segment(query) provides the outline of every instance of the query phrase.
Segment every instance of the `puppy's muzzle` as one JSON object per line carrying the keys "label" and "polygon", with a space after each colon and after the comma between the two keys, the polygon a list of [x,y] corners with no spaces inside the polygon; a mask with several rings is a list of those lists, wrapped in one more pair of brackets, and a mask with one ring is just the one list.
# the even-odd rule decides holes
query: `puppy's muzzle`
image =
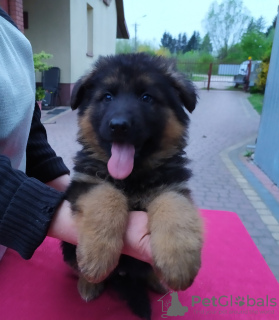
{"label": "puppy's muzzle", "polygon": [[114,118],[110,121],[109,125],[111,133],[114,138],[122,137],[127,135],[131,127],[131,123],[126,119],[122,117],[117,117],[119,118]]}

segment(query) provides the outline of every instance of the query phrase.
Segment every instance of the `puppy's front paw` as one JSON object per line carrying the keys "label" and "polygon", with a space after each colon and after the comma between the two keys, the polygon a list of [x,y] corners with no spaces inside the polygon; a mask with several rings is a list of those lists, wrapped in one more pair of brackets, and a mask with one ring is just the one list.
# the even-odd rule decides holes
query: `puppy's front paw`
{"label": "puppy's front paw", "polygon": [[91,189],[86,193],[79,197],[76,206],[78,209],[77,219],[78,231],[77,260],[79,269],[82,275],[89,281],[94,283],[98,283],[105,279],[116,266],[120,256],[123,245],[123,239],[128,217],[128,207],[126,197],[118,190],[108,183],[104,183]]}
{"label": "puppy's front paw", "polygon": [[176,246],[170,251],[168,250],[169,254],[166,254],[166,251],[162,252],[157,252],[154,257],[154,267],[155,271],[162,280],[166,283],[168,287],[176,291],[184,290],[190,286],[193,282],[200,268],[201,262],[201,254],[200,250],[193,251],[189,248],[179,248]]}
{"label": "puppy's front paw", "polygon": [[104,288],[104,283],[102,282],[97,284],[91,283],[90,283],[82,276],[79,277],[78,286],[78,290],[82,299],[86,301],[87,302],[95,299],[103,292]]}
{"label": "puppy's front paw", "polygon": [[92,242],[84,244],[85,243],[80,243],[77,247],[77,259],[79,270],[84,277],[90,282],[94,283],[98,283],[104,280],[114,269],[117,265],[119,260],[120,255],[122,246],[122,241],[120,240],[119,246],[113,245],[108,248],[105,244],[103,245],[99,244],[98,246]]}
{"label": "puppy's front paw", "polygon": [[201,220],[197,211],[190,199],[178,193],[170,191],[162,194],[153,200],[148,207],[148,211],[150,216],[151,246],[153,255],[155,272],[172,290],[184,290],[191,285],[199,270],[201,263],[202,231],[202,227]]}

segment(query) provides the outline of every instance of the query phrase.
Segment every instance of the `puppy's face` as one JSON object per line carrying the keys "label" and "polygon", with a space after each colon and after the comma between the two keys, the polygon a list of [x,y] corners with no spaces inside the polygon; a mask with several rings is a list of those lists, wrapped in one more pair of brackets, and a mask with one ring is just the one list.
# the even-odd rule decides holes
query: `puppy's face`
{"label": "puppy's face", "polygon": [[142,163],[148,157],[153,156],[165,150],[161,156],[164,157],[180,143],[184,136],[188,118],[183,109],[183,104],[190,112],[194,109],[196,102],[196,96],[193,86],[180,74],[175,72],[171,63],[160,57],[153,57],[143,54],[134,54],[132,55],[122,55],[99,59],[93,72],[79,81],[73,91],[72,102],[72,109],[79,107],[79,114],[81,131],[80,132],[82,142],[92,147],[94,152],[102,155],[103,161],[107,155],[109,173],[116,179],[125,179],[132,171],[135,165]]}

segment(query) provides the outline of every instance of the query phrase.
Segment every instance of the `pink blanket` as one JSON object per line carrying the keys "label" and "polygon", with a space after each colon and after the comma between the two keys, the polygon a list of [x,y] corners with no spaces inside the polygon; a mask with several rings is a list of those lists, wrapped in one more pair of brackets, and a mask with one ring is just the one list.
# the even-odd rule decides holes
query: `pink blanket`
{"label": "pink blanket", "polygon": [[[163,297],[156,294],[150,293],[153,311],[152,319],[158,319],[170,317],[180,319],[206,320],[211,319],[261,319],[266,320],[279,319],[279,285],[245,228],[236,214],[228,212],[202,210],[202,214],[205,224],[206,236],[202,258],[202,267],[192,286],[184,292],[174,293],[170,292]],[[31,260],[25,261],[14,251],[8,249],[0,264],[0,319],[7,320],[59,320],[63,319],[74,320],[96,320],[103,319],[130,320],[137,319],[129,310],[123,301],[119,300],[113,292],[106,292],[95,301],[87,303],[81,300],[76,288],[76,277],[70,268],[63,263],[59,246],[59,242],[48,237],[36,252]]]}

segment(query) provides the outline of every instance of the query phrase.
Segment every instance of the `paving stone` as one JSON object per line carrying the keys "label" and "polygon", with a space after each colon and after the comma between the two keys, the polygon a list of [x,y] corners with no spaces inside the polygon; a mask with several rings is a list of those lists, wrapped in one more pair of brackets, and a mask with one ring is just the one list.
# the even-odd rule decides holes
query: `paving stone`
{"label": "paving stone", "polygon": [[267,230],[252,228],[248,228],[250,229],[247,229],[251,237],[252,236],[257,236],[261,237],[266,236],[266,237],[270,236],[270,232]]}
{"label": "paving stone", "polygon": [[271,254],[273,253],[272,248],[270,248],[270,246],[259,244],[258,243],[257,247],[261,253],[262,255]]}
{"label": "paving stone", "polygon": [[272,213],[267,209],[259,209],[256,211],[260,214],[258,215],[269,215]]}
{"label": "paving stone", "polygon": [[271,270],[275,276],[279,283],[279,270],[278,265],[275,265],[270,262],[272,261],[269,261],[269,265]]}
{"label": "paving stone", "polygon": [[272,246],[276,245],[276,242],[274,238],[272,237],[258,237],[259,242],[258,243],[262,245],[265,245]]}
{"label": "paving stone", "polygon": [[276,225],[274,226],[278,225],[278,223],[276,219],[271,215],[264,215],[260,216],[260,217],[266,225]]}
{"label": "paving stone", "polygon": [[273,232],[272,235],[273,236],[275,240],[279,241],[279,232]]}
{"label": "paving stone", "polygon": [[264,255],[263,255],[266,261],[268,261],[268,262],[270,265],[279,267],[279,261],[278,257],[277,257],[273,254],[266,254]]}
{"label": "paving stone", "polygon": [[279,225],[268,225],[267,228],[272,232],[279,232]]}
{"label": "paving stone", "polygon": [[261,201],[251,201],[252,204],[256,210],[261,209],[259,210],[263,209],[267,209],[267,206]]}

